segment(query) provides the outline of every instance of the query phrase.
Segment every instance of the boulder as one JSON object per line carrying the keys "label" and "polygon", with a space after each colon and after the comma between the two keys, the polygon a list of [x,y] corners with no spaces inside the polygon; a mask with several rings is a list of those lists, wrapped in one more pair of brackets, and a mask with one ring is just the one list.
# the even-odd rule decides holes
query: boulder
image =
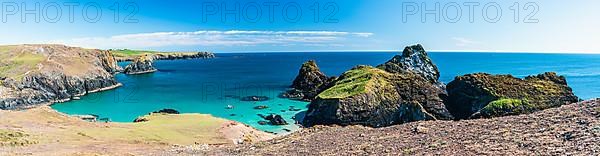
{"label": "boulder", "polygon": [[308,101],[312,100],[318,93],[326,88],[327,84],[331,83],[336,78],[331,78],[322,73],[316,64],[315,60],[311,60],[304,63],[300,69],[297,76],[294,80],[291,86],[293,89],[283,94],[284,97],[295,99],[300,99]]}
{"label": "boulder", "polygon": [[269,120],[269,123],[272,125],[287,125],[288,123],[284,120],[282,116],[274,114],[270,114],[270,115],[264,117],[264,119]]}
{"label": "boulder", "polygon": [[494,75],[483,73],[470,74],[457,77],[447,85],[448,99],[446,105],[451,113],[458,119],[479,118],[485,118],[528,113],[540,110],[560,106],[566,104],[578,102],[578,98],[573,94],[572,90],[567,84],[565,77],[556,75],[556,73],[550,72],[533,76],[529,76],[523,79],[516,78],[510,75]]}
{"label": "boulder", "polygon": [[240,99],[242,101],[268,101],[270,98],[266,96],[247,96]]}
{"label": "boulder", "polygon": [[390,60],[385,63],[376,67],[388,72],[393,73],[415,73],[423,77],[430,82],[435,85],[439,87],[443,90],[445,89],[443,83],[439,82],[440,73],[437,67],[429,57],[427,53],[421,45],[417,44],[418,45],[409,46],[405,47],[401,55],[396,55]]}
{"label": "boulder", "polygon": [[157,113],[172,114],[180,114],[180,112],[174,109],[172,109],[166,108],[168,109],[164,109],[157,111],[151,112],[153,113]]}
{"label": "boulder", "polygon": [[157,71],[157,70],[153,65],[153,60],[151,57],[147,56],[141,56],[137,58],[131,63],[125,67],[124,72],[126,74],[140,74],[151,73]]}
{"label": "boulder", "polygon": [[453,118],[447,110],[440,95],[444,96],[444,91],[431,83],[426,79],[418,75],[411,72],[406,72],[402,74],[396,73],[390,73],[380,69],[368,66],[358,66],[342,74],[333,86],[322,92],[311,102],[303,122],[303,126],[326,125],[332,124],[345,125],[362,125],[374,127],[380,127],[420,120],[449,120]]}
{"label": "boulder", "polygon": [[264,105],[258,105],[260,106],[255,106],[254,109],[261,110],[261,109],[265,109],[270,108],[268,106]]}

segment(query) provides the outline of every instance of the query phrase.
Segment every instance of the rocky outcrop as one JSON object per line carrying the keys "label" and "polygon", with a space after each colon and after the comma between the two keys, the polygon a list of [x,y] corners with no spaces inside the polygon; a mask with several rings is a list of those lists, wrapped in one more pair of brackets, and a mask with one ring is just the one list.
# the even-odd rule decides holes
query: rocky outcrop
{"label": "rocky outcrop", "polygon": [[123,70],[123,68],[118,65],[117,62],[118,62],[116,58],[108,51],[106,50],[101,50],[97,55],[98,58],[100,59],[101,65],[104,69],[110,73],[115,73],[122,72]]}
{"label": "rocky outcrop", "polygon": [[125,67],[124,72],[126,74],[134,75],[135,74],[142,74],[156,72],[157,70],[153,65],[153,60],[151,56],[141,56],[136,59],[128,65]]}
{"label": "rocky outcrop", "polygon": [[439,87],[443,90],[445,89],[443,84],[438,80],[440,76],[439,71],[437,67],[429,57],[427,53],[421,45],[417,44],[418,45],[409,46],[405,47],[401,55],[397,55],[387,62],[376,67],[392,73],[415,73],[425,78],[425,79]]}
{"label": "rocky outcrop", "polygon": [[297,76],[294,80],[291,86],[292,90],[290,90],[283,94],[283,96],[288,98],[308,101],[313,100],[318,93],[327,88],[328,84],[334,81],[335,78],[331,78],[322,73],[316,64],[315,60],[311,60],[304,63],[300,69]]}
{"label": "rocky outcrop", "polygon": [[529,76],[523,79],[516,78],[510,75],[493,75],[482,73],[470,74],[456,77],[447,87],[448,95],[447,106],[449,111],[456,117],[460,119],[487,117],[493,117],[529,113],[540,110],[560,106],[566,104],[577,102],[578,98],[573,93],[571,89],[567,84],[565,77],[556,75],[556,73],[550,72],[534,76]]}
{"label": "rocky outcrop", "polygon": [[31,58],[32,55],[39,57],[39,61],[31,64],[31,66],[38,67],[25,72],[17,74],[19,76],[9,77],[2,80],[0,88],[0,109],[11,109],[22,108],[40,104],[67,101],[73,98],[90,93],[114,88],[122,85],[117,82],[112,74],[120,70],[114,58],[105,51],[98,50],[69,47],[61,45],[20,45],[12,47],[6,52],[19,54],[18,56],[27,56]]}
{"label": "rocky outcrop", "polygon": [[444,91],[435,86],[426,79],[421,76],[410,72],[406,72],[402,74],[386,72],[380,69],[367,66],[358,66],[340,76],[335,85],[320,93],[310,104],[303,123],[306,126],[337,124],[338,125],[364,125],[374,127],[380,127],[420,120],[448,120],[453,118],[446,109],[442,100],[439,95],[444,95]]}
{"label": "rocky outcrop", "polygon": [[180,112],[174,109],[167,108],[165,109],[160,109],[162,110],[152,112],[152,113],[156,113],[171,114],[180,114]]}
{"label": "rocky outcrop", "polygon": [[267,116],[263,119],[269,120],[269,124],[274,125],[286,125],[288,124],[283,118],[281,115],[271,114]]}

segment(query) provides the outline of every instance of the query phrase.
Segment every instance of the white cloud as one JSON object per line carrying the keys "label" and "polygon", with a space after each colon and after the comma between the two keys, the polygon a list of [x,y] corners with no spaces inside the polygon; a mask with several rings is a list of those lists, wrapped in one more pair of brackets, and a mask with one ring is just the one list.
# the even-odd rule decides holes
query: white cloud
{"label": "white cloud", "polygon": [[342,41],[349,38],[368,38],[374,33],[360,32],[324,31],[250,31],[232,30],[230,31],[205,31],[183,32],[160,32],[131,34],[127,34],[105,37],[90,37],[50,41],[54,43],[93,48],[144,48],[155,47],[178,46],[242,46],[269,45],[304,45],[308,46],[317,45],[343,45]]}
{"label": "white cloud", "polygon": [[458,37],[453,37],[452,40],[453,40],[457,43],[454,44],[459,47],[468,47],[473,46],[478,44],[480,43],[466,38]]}

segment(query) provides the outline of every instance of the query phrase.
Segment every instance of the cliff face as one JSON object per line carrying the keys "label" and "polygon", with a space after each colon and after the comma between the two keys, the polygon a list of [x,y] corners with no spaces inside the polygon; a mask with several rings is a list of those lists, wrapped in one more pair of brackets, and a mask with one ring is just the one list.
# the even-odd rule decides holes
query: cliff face
{"label": "cliff face", "polygon": [[449,110],[455,117],[463,119],[468,118],[493,117],[527,113],[571,103],[577,102],[578,98],[573,93],[571,89],[567,84],[565,78],[550,72],[534,76],[530,76],[523,79],[516,78],[510,75],[493,75],[482,73],[472,74],[456,77],[453,81],[448,84],[448,93],[449,95],[447,105]]}
{"label": "cliff face", "polygon": [[314,60],[309,61],[304,63],[300,69],[297,76],[294,80],[291,86],[294,90],[289,91],[283,95],[286,97],[291,98],[302,99],[308,101],[313,100],[318,93],[325,89],[328,84],[334,81],[335,78],[331,78],[326,76],[325,74],[321,72]]}
{"label": "cliff face", "polygon": [[453,118],[446,109],[442,100],[438,95],[445,93],[422,77],[412,73],[394,74],[375,68],[368,66],[360,66],[344,73],[339,77],[334,86],[320,93],[315,100],[310,103],[309,108],[304,119],[303,124],[307,126],[336,124],[341,125],[364,125],[374,127],[380,127],[409,122],[423,120],[451,119]]}
{"label": "cliff face", "polygon": [[440,89],[444,90],[444,85],[438,80],[440,76],[439,71],[437,67],[429,57],[423,47],[419,43],[418,45],[408,46],[404,49],[401,55],[397,55],[387,62],[378,66],[377,67],[391,73],[415,73],[423,77],[427,80],[433,84],[440,87]]}
{"label": "cliff face", "polygon": [[153,65],[153,60],[151,56],[141,56],[136,59],[131,63],[125,67],[124,72],[126,74],[138,74],[151,73],[157,71],[157,70]]}
{"label": "cliff face", "polygon": [[[112,74],[121,70],[117,64],[115,58],[106,51],[69,47],[61,45],[19,45],[8,48],[5,52],[12,56],[5,60],[5,64],[14,64],[18,65],[27,64],[32,67],[26,71],[21,71],[18,69],[8,69],[5,73],[13,73],[3,79],[0,88],[0,109],[13,109],[27,107],[34,105],[51,102],[60,102],[69,100],[74,97],[83,95],[91,92],[95,92],[121,86],[114,78]],[[32,55],[40,58],[35,61],[14,61],[21,56],[28,56],[25,60],[30,60]]]}

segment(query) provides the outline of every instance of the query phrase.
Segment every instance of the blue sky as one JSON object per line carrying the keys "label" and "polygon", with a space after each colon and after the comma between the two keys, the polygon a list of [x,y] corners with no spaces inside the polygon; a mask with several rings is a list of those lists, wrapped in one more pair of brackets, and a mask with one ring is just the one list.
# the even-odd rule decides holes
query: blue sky
{"label": "blue sky", "polygon": [[[306,1],[294,0],[278,1],[256,0],[224,1],[220,0],[206,1],[172,1],[142,0],[120,1],[111,0],[79,1],[31,1],[16,0],[18,1],[2,1],[1,14],[0,44],[55,43],[92,48],[122,48],[173,51],[188,51],[193,50],[223,52],[302,51],[353,51],[398,50],[407,45],[419,43],[433,51],[467,51],[600,53],[600,8],[600,1],[594,0],[568,1],[551,0],[537,1],[440,1],[423,0],[401,1],[397,0],[357,1]],[[239,23],[234,14],[226,14],[223,21],[223,13],[227,9],[236,11],[235,4],[239,5],[238,11]],[[99,7],[102,15],[95,21],[96,10],[94,6]],[[68,5],[74,5],[71,23]],[[119,4],[119,12],[115,13],[115,3]],[[473,6],[473,11],[471,15],[468,6]],[[41,18],[38,23],[33,13]],[[425,15],[425,22],[421,13],[434,13]],[[261,11],[261,17],[257,16],[257,10]],[[61,12],[60,18],[56,18],[57,12]],[[271,17],[269,6],[273,6]],[[133,12],[132,18],[125,19]],[[439,17],[439,23],[435,19],[435,15]],[[298,17],[297,9],[302,10]],[[502,15],[496,16],[499,11]]]}

